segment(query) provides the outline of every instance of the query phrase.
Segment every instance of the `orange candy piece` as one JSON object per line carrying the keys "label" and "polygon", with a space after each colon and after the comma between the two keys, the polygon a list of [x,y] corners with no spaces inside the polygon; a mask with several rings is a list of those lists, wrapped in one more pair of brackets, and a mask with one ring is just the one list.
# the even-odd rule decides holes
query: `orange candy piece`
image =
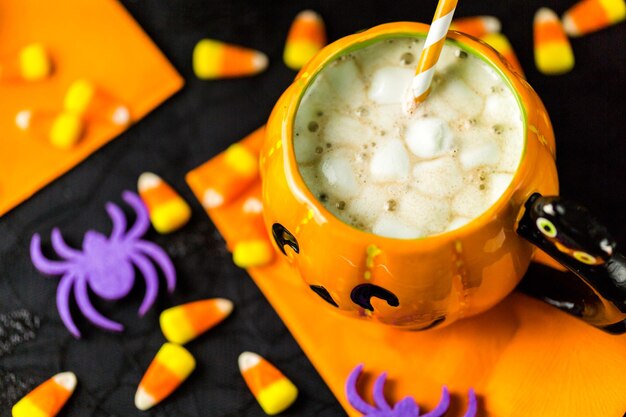
{"label": "orange candy piece", "polygon": [[454,19],[451,23],[450,30],[455,30],[479,38],[485,35],[493,33],[499,33],[501,29],[501,25],[500,20],[493,16],[476,16],[472,17],[466,17]]}
{"label": "orange candy piece", "polygon": [[563,14],[562,21],[565,32],[570,36],[575,37],[581,36],[607,27],[622,21],[626,18],[626,0],[582,0],[574,5]]}
{"label": "orange candy piece", "polygon": [[54,417],[60,411],[72,394],[77,384],[77,380],[75,374],[71,372],[64,372],[56,375],[41,384],[15,404],[12,409],[12,417]]}
{"label": "orange candy piece", "polygon": [[311,10],[306,10],[299,13],[294,20],[288,33],[283,55],[283,59],[286,65],[291,69],[298,70],[308,62],[326,43],[326,37],[324,23],[320,15]]}
{"label": "orange candy piece", "polygon": [[264,53],[251,49],[210,39],[202,39],[196,45],[193,52],[192,64],[194,72],[199,79],[214,79],[240,77],[253,75],[264,71],[268,65],[268,58]]}
{"label": "orange candy piece", "polygon": [[280,413],[289,407],[297,399],[298,391],[294,384],[287,378],[275,367],[258,354],[250,352],[243,352],[238,359],[240,371],[246,383],[253,394],[266,414],[273,415]]}
{"label": "orange candy piece", "polygon": [[57,148],[65,150],[72,148],[77,143],[84,133],[85,127],[84,121],[81,116],[72,112],[64,111],[55,113],[29,110],[22,110],[16,116],[15,123],[18,128],[32,136],[47,141]]}
{"label": "orange candy piece", "polygon": [[157,353],[154,359],[148,368],[141,381],[135,396],[135,406],[140,410],[147,410],[160,402],[168,396],[185,381],[195,368],[196,362],[193,356],[184,347],[171,343],[165,343]]}
{"label": "orange candy piece", "polygon": [[66,111],[72,112],[78,115],[84,115],[97,120],[101,120],[112,123],[116,125],[125,126],[129,124],[131,120],[130,112],[128,107],[96,85],[87,79],[78,79],[69,86],[64,99],[64,107]]}
{"label": "orange candy piece", "polygon": [[563,74],[574,68],[574,56],[571,46],[557,15],[551,9],[545,8],[541,8],[536,12],[534,20],[534,44],[535,62],[538,70],[543,73],[549,75]]}
{"label": "orange candy piece", "polygon": [[214,163],[201,166],[187,174],[186,180],[196,195],[200,196],[200,201],[205,209],[217,208],[231,201],[238,196],[258,178],[258,162],[259,148],[264,139],[264,127],[261,127],[246,137],[242,143],[234,144],[225,151],[216,156]]}
{"label": "orange candy piece", "polygon": [[160,325],[163,333],[167,340],[173,343],[184,344],[193,339],[218,324],[231,314],[233,308],[233,304],[230,300],[218,298],[193,302],[173,307],[162,312],[160,316]]}
{"label": "orange candy piece", "polygon": [[157,175],[149,172],[141,174],[138,180],[138,188],[139,194],[142,200],[147,207],[151,222],[156,231],[162,234],[167,234],[179,229],[187,223],[191,216],[191,209],[182,197],[170,186]]}

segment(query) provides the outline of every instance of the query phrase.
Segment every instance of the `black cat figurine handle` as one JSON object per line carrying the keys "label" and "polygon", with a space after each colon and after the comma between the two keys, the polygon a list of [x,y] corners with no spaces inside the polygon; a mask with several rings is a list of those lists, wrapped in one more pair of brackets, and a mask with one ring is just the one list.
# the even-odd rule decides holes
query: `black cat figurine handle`
{"label": "black cat figurine handle", "polygon": [[[580,278],[586,285],[573,285],[563,289],[561,298],[558,289],[549,294],[534,294],[555,306],[582,319],[595,326],[608,332],[618,334],[626,333],[626,258],[616,251],[616,243],[610,236],[606,228],[595,219],[587,209],[576,203],[553,196],[545,196],[535,193],[527,201],[524,206],[524,213],[518,221],[517,233],[522,237],[541,249]],[[562,285],[569,286],[564,280]]]}

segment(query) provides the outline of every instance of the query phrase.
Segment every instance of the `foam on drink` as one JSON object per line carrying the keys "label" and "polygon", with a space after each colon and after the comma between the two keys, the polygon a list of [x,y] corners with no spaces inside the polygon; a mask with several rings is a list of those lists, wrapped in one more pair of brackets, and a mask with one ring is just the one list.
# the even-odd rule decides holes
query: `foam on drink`
{"label": "foam on drink", "polygon": [[523,124],[521,111],[513,93],[491,65],[450,42],[446,42],[437,66],[429,97],[412,116],[403,113],[402,102],[414,76],[414,68],[424,43],[423,39],[406,37],[382,40],[339,57],[322,70],[308,88],[299,106],[294,125],[294,148],[300,172],[309,189],[326,208],[342,221],[364,231],[393,238],[410,239],[432,235],[461,227],[488,209],[510,184],[523,152]]}

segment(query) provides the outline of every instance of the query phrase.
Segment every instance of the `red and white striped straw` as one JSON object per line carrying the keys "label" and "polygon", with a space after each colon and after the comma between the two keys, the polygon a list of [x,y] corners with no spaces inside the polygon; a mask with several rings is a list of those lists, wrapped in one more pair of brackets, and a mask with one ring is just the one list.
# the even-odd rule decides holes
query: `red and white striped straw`
{"label": "red and white striped straw", "polygon": [[406,104],[408,112],[414,110],[418,104],[424,101],[430,92],[430,87],[434,72],[435,67],[443,47],[446,35],[451,23],[458,0],[439,0],[425,43],[424,47],[421,53],[414,78],[412,82],[410,98]]}

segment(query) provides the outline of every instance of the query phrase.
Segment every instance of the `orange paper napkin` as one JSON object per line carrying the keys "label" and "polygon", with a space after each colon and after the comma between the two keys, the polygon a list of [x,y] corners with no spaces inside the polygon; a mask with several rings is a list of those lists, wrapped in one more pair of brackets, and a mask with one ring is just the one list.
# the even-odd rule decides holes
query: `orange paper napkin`
{"label": "orange paper napkin", "polygon": [[[382,372],[388,372],[388,382],[385,388],[387,399],[393,404],[409,394],[414,397],[423,412],[432,410],[439,401],[442,385],[447,385],[453,399],[447,417],[462,416],[466,408],[468,388],[475,388],[479,401],[479,417],[544,417],[548,416],[587,417],[593,416],[621,417],[626,409],[626,391],[622,382],[626,371],[626,335],[612,336],[590,326],[546,304],[519,293],[514,293],[494,308],[481,315],[463,320],[442,329],[424,332],[408,332],[343,316],[327,306],[321,299],[314,297],[281,255],[276,255],[274,263],[247,270],[349,415],[360,416],[348,403],[344,391],[345,380],[356,364],[363,363],[369,377],[359,391],[371,402],[372,381]],[[231,203],[207,211],[230,247],[239,238],[248,217],[241,209],[251,196],[261,199],[258,179]],[[220,158],[214,158],[187,175],[188,183],[201,202],[204,192],[215,179],[205,175]],[[246,147],[259,146],[258,134],[246,139]]]}
{"label": "orange paper napkin", "polygon": [[0,82],[0,216],[73,167],[97,149],[121,133],[126,127],[101,122],[88,124],[86,133],[71,151],[56,149],[45,141],[19,131],[14,122],[16,113],[24,109],[55,111],[61,108],[64,95],[69,85],[78,78],[86,78],[128,106],[133,120],[137,121],[183,86],[183,81],[176,71],[122,6],[114,0],[92,0],[86,1],[64,0],[47,1],[35,0],[0,0],[0,61],[17,52],[24,46],[33,42],[41,42],[49,49],[55,71],[49,79],[36,82]]}

